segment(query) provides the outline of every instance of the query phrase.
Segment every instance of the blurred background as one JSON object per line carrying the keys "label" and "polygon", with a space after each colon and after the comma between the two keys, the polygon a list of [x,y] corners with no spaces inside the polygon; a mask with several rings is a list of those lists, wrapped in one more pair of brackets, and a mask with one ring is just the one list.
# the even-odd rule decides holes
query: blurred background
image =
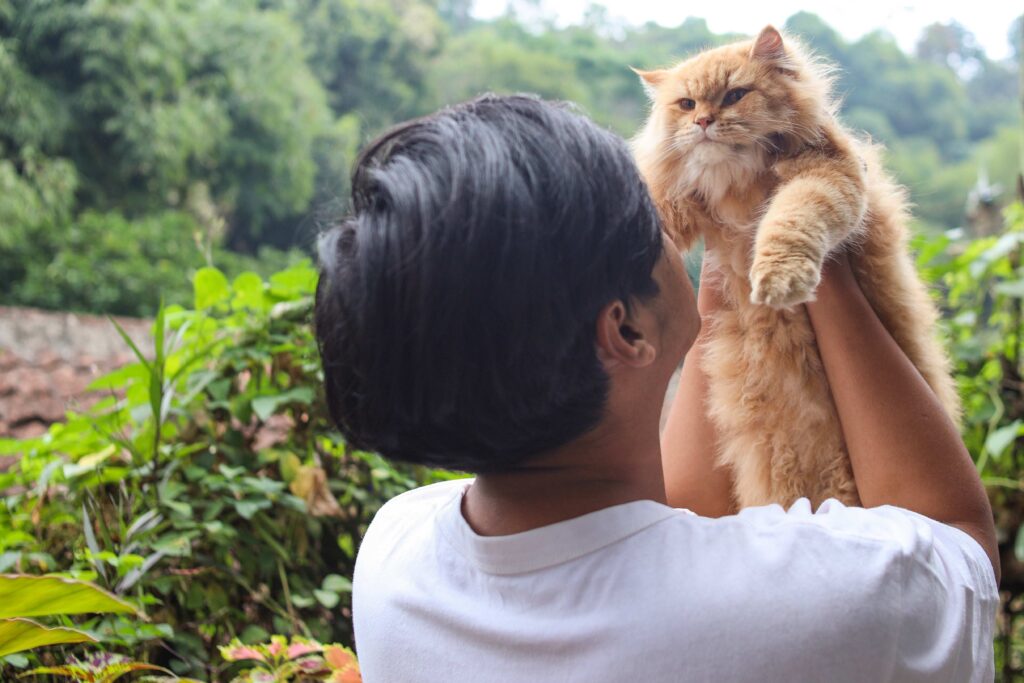
{"label": "blurred background", "polygon": [[481,0],[291,0],[179,2],[74,2],[1,0],[0,22],[0,302],[60,310],[151,315],[160,301],[179,303],[190,298],[190,270],[209,262],[232,274],[250,268],[269,273],[310,249],[319,226],[344,208],[348,168],[359,145],[390,124],[484,92],[526,91],[577,102],[594,118],[626,137],[633,133],[644,119],[646,100],[628,65],[652,68],[776,23],[797,34],[841,69],[838,84],[845,122],[888,145],[888,164],[911,190],[921,230],[994,230],[991,219],[972,219],[978,200],[1004,203],[1011,197],[1020,157],[1020,8],[1009,2],[895,4],[878,1],[824,5],[818,13],[800,10],[798,2],[709,4],[702,15],[679,3],[615,0],[604,6],[577,1]]}
{"label": "blurred background", "polygon": [[[351,644],[348,582],[359,537],[382,501],[409,487],[453,475],[391,465],[373,454],[348,450],[323,413],[318,363],[307,320],[316,273],[309,261],[318,231],[345,211],[349,168],[360,146],[391,124],[485,92],[527,92],[575,102],[599,123],[628,138],[645,120],[647,101],[631,67],[666,66],[703,48],[750,36],[769,23],[790,31],[838,68],[837,89],[846,125],[886,145],[886,165],[908,189],[915,206],[913,250],[943,312],[942,330],[965,402],[964,437],[991,493],[1003,555],[1003,607],[996,649],[1000,680],[1024,680],[1024,636],[1016,616],[1024,609],[1024,234],[1022,55],[1024,7],[1006,1],[859,2],[685,3],[654,0],[168,0],[0,0],[0,501],[0,572],[61,573],[96,583],[148,612],[146,623],[129,614],[76,620],[108,656],[129,657],[212,682],[238,674],[240,665],[217,648],[237,638],[254,646],[275,634]],[[0,657],[0,677],[83,654],[75,645]]]}

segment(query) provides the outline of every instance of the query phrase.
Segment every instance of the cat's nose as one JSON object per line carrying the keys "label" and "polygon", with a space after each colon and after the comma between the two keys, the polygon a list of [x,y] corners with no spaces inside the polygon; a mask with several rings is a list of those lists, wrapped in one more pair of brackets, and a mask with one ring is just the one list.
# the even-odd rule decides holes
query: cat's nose
{"label": "cat's nose", "polygon": [[714,118],[711,116],[704,116],[699,118],[695,121],[702,129],[706,130],[710,124],[714,122]]}

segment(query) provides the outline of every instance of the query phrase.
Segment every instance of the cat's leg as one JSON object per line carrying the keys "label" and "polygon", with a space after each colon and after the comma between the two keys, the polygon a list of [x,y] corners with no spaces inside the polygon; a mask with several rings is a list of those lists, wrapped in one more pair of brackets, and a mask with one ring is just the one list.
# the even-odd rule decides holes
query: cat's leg
{"label": "cat's leg", "polygon": [[758,227],[750,274],[751,302],[778,308],[787,308],[810,300],[818,284],[825,257],[858,229],[862,222],[866,204],[863,171],[859,159],[815,153],[790,166]]}
{"label": "cat's leg", "polygon": [[698,202],[690,198],[679,198],[659,200],[655,197],[655,203],[662,220],[664,229],[680,251],[689,251],[697,240],[708,233],[713,227],[711,220]]}

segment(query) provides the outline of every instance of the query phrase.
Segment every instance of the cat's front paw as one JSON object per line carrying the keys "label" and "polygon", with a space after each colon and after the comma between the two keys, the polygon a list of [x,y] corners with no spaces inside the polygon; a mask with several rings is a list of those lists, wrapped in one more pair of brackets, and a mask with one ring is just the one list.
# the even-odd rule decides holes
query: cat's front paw
{"label": "cat's front paw", "polygon": [[776,309],[786,308],[810,301],[820,281],[821,266],[811,259],[803,258],[770,258],[758,256],[754,260],[750,273],[751,294],[750,299],[752,303],[769,306]]}

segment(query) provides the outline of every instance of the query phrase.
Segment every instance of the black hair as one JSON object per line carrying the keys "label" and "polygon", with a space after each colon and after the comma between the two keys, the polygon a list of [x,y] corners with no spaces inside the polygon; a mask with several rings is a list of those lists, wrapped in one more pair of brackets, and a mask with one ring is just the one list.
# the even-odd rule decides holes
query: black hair
{"label": "black hair", "polygon": [[315,322],[330,415],[349,444],[397,460],[472,472],[513,470],[529,457],[563,445],[594,427],[601,419],[610,383],[594,347],[598,311],[614,299],[629,303],[657,293],[652,271],[663,250],[660,220],[624,142],[566,105],[524,95],[498,97],[488,95],[394,127],[369,144],[357,159],[352,176],[352,213],[320,238],[321,273],[316,295]]}

